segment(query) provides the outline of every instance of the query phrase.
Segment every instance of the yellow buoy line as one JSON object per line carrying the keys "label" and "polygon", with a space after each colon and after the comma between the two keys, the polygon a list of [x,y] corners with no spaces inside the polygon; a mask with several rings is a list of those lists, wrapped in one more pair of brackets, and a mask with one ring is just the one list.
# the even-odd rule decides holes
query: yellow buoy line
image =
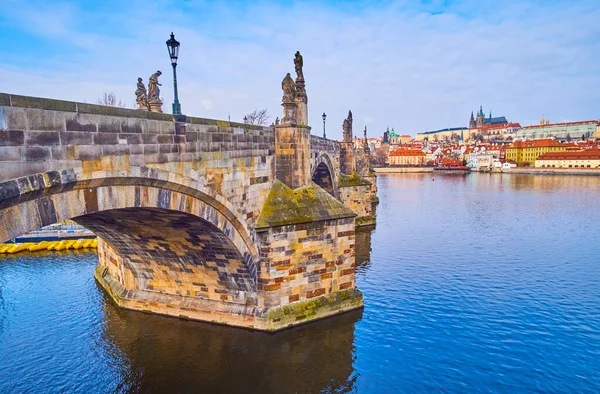
{"label": "yellow buoy line", "polygon": [[85,239],[52,241],[30,242],[7,244],[0,244],[0,254],[12,254],[27,251],[33,252],[45,250],[56,251],[74,249],[97,248],[97,239],[93,238],[94,239]]}

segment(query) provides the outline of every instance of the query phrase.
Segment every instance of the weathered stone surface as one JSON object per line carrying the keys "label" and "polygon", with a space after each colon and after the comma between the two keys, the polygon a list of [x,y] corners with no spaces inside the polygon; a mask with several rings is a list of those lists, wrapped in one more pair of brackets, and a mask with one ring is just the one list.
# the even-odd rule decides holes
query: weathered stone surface
{"label": "weathered stone surface", "polygon": [[100,263],[95,277],[121,307],[264,330],[276,330],[363,306],[354,282],[354,216],[363,221],[367,191],[373,199],[373,185],[363,179],[359,184],[341,174],[342,146],[337,142],[311,136],[309,127],[269,128],[186,116],[186,123],[177,123],[171,115],[85,104],[0,94],[0,115],[5,128],[0,127],[0,242],[50,223],[74,218],[100,235]]}
{"label": "weathered stone surface", "polygon": [[273,184],[261,211],[256,223],[256,229],[263,229],[271,227],[288,225],[292,224],[309,223],[327,220],[346,218],[352,218],[356,215],[343,204],[324,190],[319,187],[315,184],[293,190],[277,179]]}
{"label": "weathered stone surface", "polygon": [[0,146],[19,146],[24,145],[24,131],[20,130],[0,130]]}

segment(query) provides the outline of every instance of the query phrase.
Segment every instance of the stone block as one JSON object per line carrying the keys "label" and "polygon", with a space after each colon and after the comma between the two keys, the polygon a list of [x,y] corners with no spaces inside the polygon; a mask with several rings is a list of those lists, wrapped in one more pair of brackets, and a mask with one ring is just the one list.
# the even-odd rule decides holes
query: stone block
{"label": "stone block", "polygon": [[11,101],[13,107],[17,107],[32,108],[49,110],[75,112],[76,110],[76,103],[66,101],[43,98],[32,97],[16,95],[10,95]]}
{"label": "stone block", "polygon": [[158,143],[158,134],[152,134],[144,133],[146,134],[142,134],[142,143],[145,144],[154,144]]}
{"label": "stone block", "polygon": [[97,160],[101,158],[102,154],[102,146],[96,145],[78,145],[74,147],[75,151],[75,158],[82,160]]}
{"label": "stone block", "polygon": [[98,132],[96,124],[92,123],[81,118],[82,117],[77,117],[66,119],[66,131]]}
{"label": "stone block", "polygon": [[165,134],[161,134],[157,136],[157,140],[159,144],[173,144],[174,142],[174,136],[172,135]]}
{"label": "stone block", "polygon": [[33,146],[35,147],[26,147],[24,151],[24,159],[27,161],[34,161],[49,160],[51,157],[51,151],[49,147]]}
{"label": "stone block", "polygon": [[131,154],[143,154],[144,150],[144,145],[138,144],[134,145],[130,145],[130,150]]}
{"label": "stone block", "polygon": [[53,111],[38,109],[30,109],[26,111],[27,123],[27,130],[48,131],[65,131],[66,117],[67,114],[63,112]]}
{"label": "stone block", "polygon": [[25,134],[25,144],[31,146],[41,146],[56,145],[60,145],[60,136],[59,132],[55,131],[27,131]]}
{"label": "stone block", "polygon": [[133,134],[140,134],[144,132],[144,125],[145,121],[141,119],[131,118],[130,118],[121,124],[121,129],[122,133]]}
{"label": "stone block", "polygon": [[126,139],[128,144],[141,144],[142,142],[142,138],[141,134],[122,133],[118,135],[120,139]]}
{"label": "stone block", "polygon": [[94,143],[93,134],[88,132],[60,132],[60,140],[62,145],[89,145]]}
{"label": "stone block", "polygon": [[100,132],[96,134],[94,134],[94,142],[95,144],[104,145],[115,145],[119,143],[119,134],[115,133],[110,133]]}
{"label": "stone block", "polygon": [[24,145],[24,131],[18,130],[0,130],[0,146],[17,146]]}
{"label": "stone block", "polygon": [[22,147],[21,147],[0,146],[0,161],[19,161],[21,158],[21,151]]}
{"label": "stone block", "polygon": [[11,130],[23,130],[27,129],[27,119],[25,109],[19,108],[6,107],[3,110],[5,117],[6,122],[5,123],[5,128]]}
{"label": "stone block", "polygon": [[121,133],[121,123],[116,120],[106,119],[102,119],[98,124],[97,128],[99,133]]}
{"label": "stone block", "polygon": [[159,145],[143,145],[144,153],[146,155],[157,154],[159,149]]}
{"label": "stone block", "polygon": [[126,155],[130,154],[130,150],[128,145],[103,145],[102,148],[102,155],[106,156],[109,155]]}

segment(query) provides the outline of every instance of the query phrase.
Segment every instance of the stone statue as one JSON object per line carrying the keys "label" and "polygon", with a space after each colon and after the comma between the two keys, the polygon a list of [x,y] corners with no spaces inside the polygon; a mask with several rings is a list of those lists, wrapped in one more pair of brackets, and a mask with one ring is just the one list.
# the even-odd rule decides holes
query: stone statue
{"label": "stone statue", "polygon": [[365,151],[370,151],[370,150],[367,137],[367,126],[365,126],[364,133],[364,141],[363,146]]}
{"label": "stone statue", "polygon": [[148,88],[148,101],[151,102],[156,102],[160,101],[160,89],[157,87],[162,85],[158,82],[158,78],[162,75],[161,71],[157,71],[157,72],[151,75],[149,79]]}
{"label": "stone statue", "polygon": [[136,98],[136,102],[141,110],[148,110],[148,98],[146,88],[142,80],[142,78],[138,78],[137,87],[136,91],[135,92]]}
{"label": "stone statue", "polygon": [[275,125],[279,125],[280,121],[278,116],[277,118],[276,116]]}
{"label": "stone statue", "polygon": [[295,101],[296,95],[296,90],[294,82],[292,78],[291,77],[290,73],[287,73],[286,77],[283,79],[282,84],[283,95],[282,102],[285,103],[292,103]]}
{"label": "stone statue", "polygon": [[296,102],[296,90],[295,83],[288,72],[282,82],[282,88],[283,92],[282,105],[284,108],[284,116],[281,122],[284,125],[297,125],[297,113],[298,105]]}
{"label": "stone statue", "polygon": [[295,70],[297,77],[295,82],[296,88],[296,92],[297,100],[307,104],[307,96],[305,88],[305,82],[303,72],[303,60],[302,56],[299,51],[297,51],[294,58]]}
{"label": "stone statue", "polygon": [[162,75],[161,71],[157,71],[157,72],[151,75],[149,79],[148,88],[148,107],[151,112],[157,112],[162,113],[162,102],[160,99],[160,90],[158,86],[162,85],[158,82],[158,78]]}
{"label": "stone statue", "polygon": [[350,110],[348,116],[344,121],[343,124],[343,141],[346,142],[352,142],[353,138],[352,129],[352,125],[353,121],[352,117],[352,113]]}

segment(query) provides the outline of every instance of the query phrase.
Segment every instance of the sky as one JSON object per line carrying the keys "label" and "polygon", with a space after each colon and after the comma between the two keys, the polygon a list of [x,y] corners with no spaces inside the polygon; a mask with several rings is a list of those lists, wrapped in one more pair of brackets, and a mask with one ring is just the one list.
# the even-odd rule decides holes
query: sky
{"label": "sky", "polygon": [[482,105],[485,112],[525,125],[537,124],[543,115],[552,122],[600,119],[600,4],[600,0],[513,0],[295,1],[105,0],[99,1],[2,0],[0,11],[0,92],[94,103],[105,92],[114,92],[127,106],[134,107],[137,77],[147,78],[157,70],[161,70],[161,94],[165,101],[164,110],[170,112],[173,99],[172,70],[165,42],[172,30],[181,43],[177,73],[182,112],[190,116],[237,121],[255,109],[268,109],[271,121],[281,114],[281,81],[288,71],[294,76],[293,56],[298,49],[303,54],[311,133],[322,135],[322,112],[327,114],[327,137],[341,139],[342,123],[349,110],[353,111],[355,136],[367,126],[369,136],[381,136],[388,126],[401,135],[452,127],[467,127],[470,114]]}

